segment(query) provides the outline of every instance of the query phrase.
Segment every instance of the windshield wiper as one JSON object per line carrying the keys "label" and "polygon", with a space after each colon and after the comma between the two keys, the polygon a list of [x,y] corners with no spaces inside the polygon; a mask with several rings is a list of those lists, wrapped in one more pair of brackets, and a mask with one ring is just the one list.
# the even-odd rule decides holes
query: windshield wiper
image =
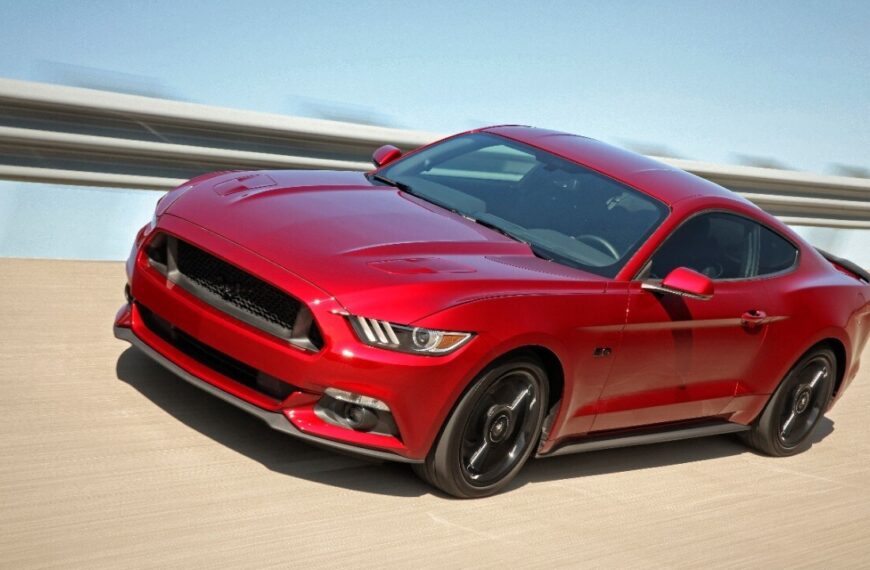
{"label": "windshield wiper", "polygon": [[529,244],[529,242],[521,238],[515,234],[495,223],[486,219],[480,218],[462,214],[466,219],[498,232],[514,240],[522,243]]}
{"label": "windshield wiper", "polygon": [[483,217],[479,218],[465,214],[457,209],[437,200],[431,198],[414,192],[410,185],[392,179],[376,173],[370,175],[371,178],[398,189],[406,193],[427,201],[461,216],[473,222],[493,230],[518,242],[528,245],[535,256],[549,261],[553,261],[553,256],[547,253],[538,246],[497,224]]}
{"label": "windshield wiper", "polygon": [[379,174],[372,174],[371,177],[372,178],[379,181],[403,191],[409,194],[415,195],[413,189],[408,185],[402,182],[396,181],[394,180]]}
{"label": "windshield wiper", "polygon": [[[545,250],[533,244],[529,243],[532,253],[537,257],[543,259],[547,261],[554,261],[555,257]],[[577,265],[572,263],[572,265]]]}
{"label": "windshield wiper", "polygon": [[532,252],[537,257],[549,261],[554,261],[555,256],[547,250],[533,243],[529,240],[525,239],[484,217],[488,214],[485,214],[479,218],[468,216],[464,216],[469,220],[494,230],[514,240],[529,246]]}
{"label": "windshield wiper", "polygon": [[410,185],[386,177],[379,174],[370,174],[371,178],[379,181],[396,188],[406,193],[454,213],[461,215],[464,215],[459,210],[445,203],[431,197],[415,191]]}

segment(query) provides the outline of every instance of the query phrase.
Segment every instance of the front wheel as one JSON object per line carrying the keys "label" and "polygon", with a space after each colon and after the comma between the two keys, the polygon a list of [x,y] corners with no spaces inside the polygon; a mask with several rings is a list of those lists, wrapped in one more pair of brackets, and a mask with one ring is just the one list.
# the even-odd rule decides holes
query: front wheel
{"label": "front wheel", "polygon": [[810,446],[810,437],[823,416],[831,399],[836,373],[836,358],[833,352],[826,348],[818,348],[804,355],[788,374],[774,393],[762,414],[751,430],[745,435],[744,440],[752,447],[769,455],[778,456],[794,455]]}
{"label": "front wheel", "polygon": [[519,471],[537,444],[545,414],[548,394],[547,375],[538,361],[531,356],[514,358],[489,367],[475,381],[456,406],[434,448],[424,464],[415,466],[415,472],[425,480],[449,494],[461,498],[471,498],[487,496],[501,491]]}

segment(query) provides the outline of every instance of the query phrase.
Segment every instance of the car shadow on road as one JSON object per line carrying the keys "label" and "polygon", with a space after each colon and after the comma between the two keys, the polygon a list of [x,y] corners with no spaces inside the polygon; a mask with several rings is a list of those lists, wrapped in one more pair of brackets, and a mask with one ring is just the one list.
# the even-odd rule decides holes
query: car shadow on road
{"label": "car shadow on road", "polygon": [[[755,453],[744,445],[736,435],[722,435],[696,439],[692,439],[647,445],[621,448],[547,458],[542,458],[529,464],[517,477],[514,484],[521,485],[531,482],[539,482],[602,475],[610,473],[648,469],[715,459],[738,455]],[[828,418],[824,416],[812,437],[813,446],[834,432],[834,423]],[[764,457],[765,460],[776,461],[776,458]]]}
{"label": "car shadow on road", "polygon": [[[342,455],[332,450],[325,450],[273,430],[257,419],[183,381],[132,346],[121,354],[116,365],[116,376],[179,421],[222,445],[234,450],[275,472],[320,483],[368,493],[410,497],[430,494],[447,497],[417,479],[406,464],[383,462]],[[529,462],[509,487],[508,492],[532,482],[543,482],[652,468],[720,458],[750,452],[732,435],[705,438],[703,444],[689,440],[541,459]],[[814,444],[833,432],[833,423],[825,417],[814,437]]]}
{"label": "car shadow on road", "polygon": [[325,484],[371,493],[399,496],[420,496],[430,492],[430,488],[416,478],[407,464],[369,460],[345,455],[310,444],[273,430],[256,418],[184,381],[152,360],[140,351],[131,347],[121,353],[116,365],[117,377],[176,419],[220,444],[236,451],[275,472]]}

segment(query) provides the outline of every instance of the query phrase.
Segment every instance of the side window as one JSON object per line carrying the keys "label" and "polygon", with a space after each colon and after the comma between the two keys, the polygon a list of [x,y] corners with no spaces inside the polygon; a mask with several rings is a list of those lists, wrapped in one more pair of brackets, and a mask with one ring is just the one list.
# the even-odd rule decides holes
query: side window
{"label": "side window", "polygon": [[739,279],[774,273],[787,269],[793,265],[797,257],[797,250],[788,242],[770,230],[755,222],[737,215],[720,212],[697,215],[678,227],[653,256],[648,274],[648,278],[661,279],[676,267],[687,267],[714,279]]}
{"label": "side window", "polygon": [[798,257],[798,250],[791,243],[772,231],[762,226],[760,236],[760,251],[757,275],[766,275],[775,273],[789,269],[795,265]]}

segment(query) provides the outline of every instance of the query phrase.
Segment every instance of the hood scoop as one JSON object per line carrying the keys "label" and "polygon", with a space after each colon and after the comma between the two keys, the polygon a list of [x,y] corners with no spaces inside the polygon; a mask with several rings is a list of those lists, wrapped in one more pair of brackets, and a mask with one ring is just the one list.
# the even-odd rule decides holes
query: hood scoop
{"label": "hood scoop", "polygon": [[213,187],[214,192],[221,196],[228,196],[244,191],[272,187],[276,185],[276,181],[269,176],[261,173],[248,173],[220,182]]}
{"label": "hood scoop", "polygon": [[447,259],[431,257],[419,257],[417,258],[411,258],[369,262],[369,266],[387,273],[397,275],[412,275],[427,274],[450,273],[472,273],[476,271],[473,267],[464,265]]}

